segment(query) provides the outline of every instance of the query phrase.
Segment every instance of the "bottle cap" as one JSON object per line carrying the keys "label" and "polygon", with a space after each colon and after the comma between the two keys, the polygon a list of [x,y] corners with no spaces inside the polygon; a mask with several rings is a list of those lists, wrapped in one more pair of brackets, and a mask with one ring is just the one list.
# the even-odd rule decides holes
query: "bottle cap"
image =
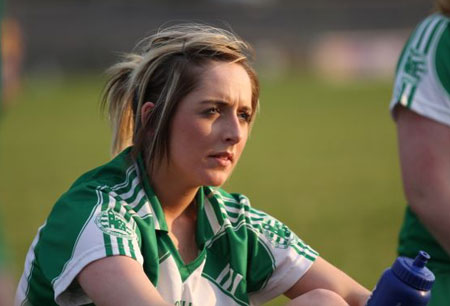
{"label": "bottle cap", "polygon": [[434,275],[425,265],[431,257],[424,251],[420,251],[415,259],[404,257],[398,257],[394,263],[392,269],[395,275],[401,280],[407,284],[417,289],[422,290],[428,291],[432,286],[435,279]]}

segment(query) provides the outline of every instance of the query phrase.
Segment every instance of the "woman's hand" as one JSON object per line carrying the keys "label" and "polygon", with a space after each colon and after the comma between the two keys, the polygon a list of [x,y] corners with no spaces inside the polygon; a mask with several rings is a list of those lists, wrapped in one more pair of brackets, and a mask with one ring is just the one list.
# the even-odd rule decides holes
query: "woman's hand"
{"label": "woman's hand", "polygon": [[134,259],[124,256],[111,256],[93,262],[84,268],[78,276],[78,281],[84,291],[93,301],[97,305],[119,306],[123,305],[136,306],[153,305],[164,306],[171,305],[163,300],[144,272],[140,264]]}

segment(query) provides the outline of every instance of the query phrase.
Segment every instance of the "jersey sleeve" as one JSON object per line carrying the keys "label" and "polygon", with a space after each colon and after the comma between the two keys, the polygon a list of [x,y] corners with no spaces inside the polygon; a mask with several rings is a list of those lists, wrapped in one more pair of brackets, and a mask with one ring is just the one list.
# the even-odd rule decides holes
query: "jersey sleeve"
{"label": "jersey sleeve", "polygon": [[[278,296],[283,294],[297,282],[309,269],[319,254],[306,244],[293,232],[285,225],[275,218],[263,212],[250,207],[247,213],[248,230],[250,258],[247,279],[247,284],[251,302],[257,304],[262,304]],[[248,202],[247,198],[240,196],[240,202]]]}
{"label": "jersey sleeve", "polygon": [[40,271],[51,283],[54,291],[56,303],[63,305],[76,305],[90,303],[90,299],[86,296],[76,280],[77,276],[83,268],[93,261],[109,256],[118,255],[128,256],[135,259],[142,265],[143,261],[139,245],[140,233],[131,214],[121,202],[120,198],[112,190],[99,188],[79,187],[64,195],[55,206],[40,234],[35,253]]}
{"label": "jersey sleeve", "polygon": [[401,105],[423,116],[449,126],[450,124],[450,37],[449,18],[439,14],[435,14],[430,16],[420,23],[412,34],[406,44],[398,62],[393,93],[390,105],[390,109],[395,120],[396,117],[395,109],[397,105]]}

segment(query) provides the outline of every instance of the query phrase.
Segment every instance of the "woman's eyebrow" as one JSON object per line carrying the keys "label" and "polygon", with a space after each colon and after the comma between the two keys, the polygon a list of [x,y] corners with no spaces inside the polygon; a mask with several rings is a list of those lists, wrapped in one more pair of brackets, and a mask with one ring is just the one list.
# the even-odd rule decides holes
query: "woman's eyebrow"
{"label": "woman's eyebrow", "polygon": [[[224,100],[216,99],[207,99],[200,102],[203,105],[208,105],[212,104],[218,106],[229,106],[231,103]],[[243,106],[239,108],[246,111],[252,112],[252,107],[247,106]]]}
{"label": "woman's eyebrow", "polygon": [[201,101],[201,104],[212,104],[216,105],[225,106],[229,105],[230,103],[226,101],[218,99],[209,99]]}

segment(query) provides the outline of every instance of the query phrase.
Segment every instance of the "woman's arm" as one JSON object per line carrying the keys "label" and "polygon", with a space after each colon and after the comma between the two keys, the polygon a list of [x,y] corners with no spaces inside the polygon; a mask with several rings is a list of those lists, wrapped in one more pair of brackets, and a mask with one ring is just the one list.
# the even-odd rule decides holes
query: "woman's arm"
{"label": "woman's arm", "polygon": [[[320,257],[318,257],[306,274],[292,287],[284,294],[288,297],[294,299],[303,295],[307,298],[307,294],[315,293],[313,297],[319,296],[320,299],[324,298],[336,300],[335,305],[340,305],[338,299],[340,298],[332,294],[326,294],[326,290],[334,292],[343,299],[347,303],[352,306],[364,306],[370,294],[368,290],[359,284],[346,274]],[[303,306],[308,304],[299,304]]]}
{"label": "woman's arm", "polygon": [[13,291],[14,293],[13,282],[12,278],[9,274],[9,273],[0,269],[0,306],[4,306],[13,305]]}
{"label": "woman's arm", "polygon": [[397,126],[400,161],[405,195],[411,208],[417,215],[420,220],[440,244],[446,252],[450,255],[450,127],[424,117],[399,105],[396,110],[398,115],[397,120]]}
{"label": "woman's arm", "polygon": [[124,256],[111,256],[93,262],[84,268],[78,276],[78,281],[84,291],[93,301],[97,305],[119,306],[124,305],[137,306],[152,305],[165,306],[171,304],[164,301],[146,275],[138,262],[131,258]]}

